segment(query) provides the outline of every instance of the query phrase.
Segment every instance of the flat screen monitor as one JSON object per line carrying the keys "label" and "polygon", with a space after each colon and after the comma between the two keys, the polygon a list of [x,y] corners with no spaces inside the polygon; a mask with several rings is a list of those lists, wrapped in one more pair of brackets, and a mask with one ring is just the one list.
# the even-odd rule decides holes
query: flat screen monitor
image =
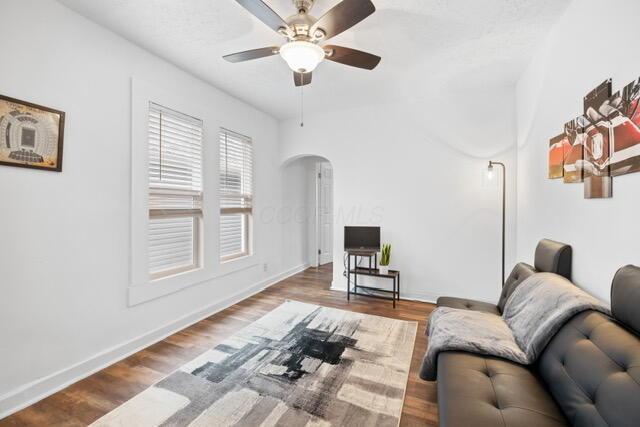
{"label": "flat screen monitor", "polygon": [[380,227],[372,226],[345,226],[344,231],[344,246],[345,250],[356,250],[360,249],[365,250],[380,250]]}

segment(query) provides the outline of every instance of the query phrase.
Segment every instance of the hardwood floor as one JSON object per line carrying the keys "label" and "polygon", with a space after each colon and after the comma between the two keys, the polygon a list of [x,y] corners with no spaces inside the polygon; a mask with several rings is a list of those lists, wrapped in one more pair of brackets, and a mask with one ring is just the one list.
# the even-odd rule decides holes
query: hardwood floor
{"label": "hardwood floor", "polygon": [[431,304],[401,300],[394,311],[390,301],[361,297],[352,297],[351,302],[347,302],[345,293],[329,290],[332,277],[331,264],[316,268],[311,268],[273,286],[268,289],[203,320],[149,347],[86,378],[39,402],[0,421],[0,426],[83,426],[89,424],[145,389],[179,367],[222,341],[237,331],[278,306],[286,299],[295,300],[352,311],[418,322],[419,324],[400,426],[437,425],[437,405],[435,384],[419,380],[418,372],[426,347],[425,329],[427,316],[435,307]]}

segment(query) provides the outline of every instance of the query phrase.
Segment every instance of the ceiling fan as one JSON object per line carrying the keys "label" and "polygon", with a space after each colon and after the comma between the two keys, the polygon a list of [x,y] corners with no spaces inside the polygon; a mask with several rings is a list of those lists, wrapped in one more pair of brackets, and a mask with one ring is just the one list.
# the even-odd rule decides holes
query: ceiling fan
{"label": "ceiling fan", "polygon": [[224,56],[225,60],[236,63],[280,54],[294,73],[294,82],[297,87],[311,84],[312,73],[319,63],[326,59],[343,64],[369,70],[374,69],[382,59],[378,56],[357,50],[335,45],[320,46],[320,44],[354,26],[376,11],[371,0],[344,0],[318,19],[308,14],[316,0],[292,0],[298,12],[285,20],[272,10],[267,4],[260,0],[235,0],[256,17],[278,33],[287,38],[287,42],[280,47],[274,46],[240,52]]}

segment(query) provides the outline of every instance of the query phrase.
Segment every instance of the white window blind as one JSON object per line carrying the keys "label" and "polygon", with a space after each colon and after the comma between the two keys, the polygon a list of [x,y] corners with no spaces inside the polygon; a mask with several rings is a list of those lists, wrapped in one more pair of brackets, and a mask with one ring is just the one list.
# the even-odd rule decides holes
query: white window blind
{"label": "white window blind", "polygon": [[158,278],[197,268],[199,263],[199,236],[200,218],[202,214],[202,149],[203,121],[150,102],[149,109],[149,221],[148,236],[149,272],[152,278]]}
{"label": "white window blind", "polygon": [[251,231],[253,194],[253,147],[251,138],[222,128],[220,134],[220,203],[221,207],[220,228],[220,251],[222,260],[228,260],[251,254]]}

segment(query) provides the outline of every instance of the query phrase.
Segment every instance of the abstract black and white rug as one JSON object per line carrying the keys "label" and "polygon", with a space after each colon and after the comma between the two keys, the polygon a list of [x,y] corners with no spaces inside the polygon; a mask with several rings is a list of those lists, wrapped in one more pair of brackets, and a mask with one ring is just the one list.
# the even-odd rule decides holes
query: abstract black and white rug
{"label": "abstract black and white rug", "polygon": [[400,418],[418,323],[350,312],[292,301],[287,302],[212,349],[203,354],[95,422],[95,426],[397,426]]}

